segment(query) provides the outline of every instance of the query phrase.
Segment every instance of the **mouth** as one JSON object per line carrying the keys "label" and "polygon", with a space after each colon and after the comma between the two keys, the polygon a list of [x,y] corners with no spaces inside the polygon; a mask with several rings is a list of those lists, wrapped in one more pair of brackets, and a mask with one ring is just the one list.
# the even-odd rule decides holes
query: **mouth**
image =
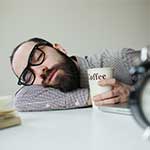
{"label": "mouth", "polygon": [[53,69],[55,70],[52,70],[50,74],[48,76],[46,80],[47,82],[51,82],[49,81],[54,80],[56,72],[57,72],[57,69]]}

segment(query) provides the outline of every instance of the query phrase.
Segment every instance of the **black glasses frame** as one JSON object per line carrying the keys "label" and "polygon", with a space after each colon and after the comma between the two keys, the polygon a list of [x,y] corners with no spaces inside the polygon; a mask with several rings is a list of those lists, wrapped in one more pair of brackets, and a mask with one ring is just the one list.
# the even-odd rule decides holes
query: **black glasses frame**
{"label": "black glasses frame", "polygon": [[[45,58],[45,53],[38,47],[41,46],[46,46],[53,47],[53,45],[47,42],[43,42],[36,44],[32,49],[32,50],[29,56],[27,65],[23,71],[18,79],[18,83],[16,84],[20,85],[29,86],[33,84],[35,80],[36,77],[34,72],[33,71],[30,67],[31,66],[36,66],[40,65],[44,62]],[[44,56],[42,61],[40,63],[34,64],[31,62],[32,56],[33,58],[34,52],[37,50],[41,51],[41,52]],[[26,74],[26,72],[27,72],[30,71],[34,78],[31,83],[27,83],[27,82],[22,80]]]}

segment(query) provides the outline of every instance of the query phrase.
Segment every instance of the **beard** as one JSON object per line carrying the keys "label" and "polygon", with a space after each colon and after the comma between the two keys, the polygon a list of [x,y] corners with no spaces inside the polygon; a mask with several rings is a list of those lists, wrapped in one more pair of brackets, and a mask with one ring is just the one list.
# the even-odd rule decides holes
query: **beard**
{"label": "beard", "polygon": [[[80,73],[75,63],[72,59],[63,53],[59,51],[58,52],[62,57],[62,62],[53,66],[52,68],[47,70],[43,75],[43,79],[42,84],[44,87],[51,87],[59,90],[63,92],[67,92],[72,91],[78,88],[80,88]],[[49,79],[51,75],[52,77],[54,72],[62,72],[57,74],[54,80],[54,83],[50,83]]]}

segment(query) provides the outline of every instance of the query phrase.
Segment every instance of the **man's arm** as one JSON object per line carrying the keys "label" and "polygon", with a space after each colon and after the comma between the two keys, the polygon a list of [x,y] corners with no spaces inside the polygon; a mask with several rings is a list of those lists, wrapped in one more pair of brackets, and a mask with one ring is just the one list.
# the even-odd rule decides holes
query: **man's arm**
{"label": "man's arm", "polygon": [[17,110],[20,111],[37,111],[50,110],[67,109],[72,108],[83,107],[88,105],[88,89],[80,89],[70,92],[64,93],[56,89],[50,88],[45,88],[39,85],[31,85],[33,86],[28,86],[24,87],[17,92],[15,98],[15,105]]}
{"label": "man's arm", "polygon": [[101,67],[110,67],[114,68],[114,79],[108,79],[104,81],[100,81],[99,84],[101,86],[105,86],[109,85],[112,86],[112,90],[108,92],[101,94],[96,95],[93,99],[96,105],[98,106],[106,104],[112,104],[121,102],[125,102],[129,99],[128,98],[130,92],[133,88],[132,86],[135,81],[136,81],[137,77],[135,76],[131,76],[129,73],[129,71],[131,67],[139,65],[141,62],[140,57],[141,51],[136,51],[132,49],[129,49],[125,48],[121,50],[112,51],[114,50],[109,50],[107,49],[103,51],[99,57],[97,56],[101,61]]}

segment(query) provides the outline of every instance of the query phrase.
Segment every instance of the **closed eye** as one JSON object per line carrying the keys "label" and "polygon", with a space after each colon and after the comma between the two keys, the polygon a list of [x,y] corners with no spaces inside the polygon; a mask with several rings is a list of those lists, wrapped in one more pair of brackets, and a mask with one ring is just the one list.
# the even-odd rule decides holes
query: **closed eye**
{"label": "closed eye", "polygon": [[37,64],[41,64],[39,63],[43,62],[45,57],[43,52],[39,49],[35,49],[37,50],[33,53],[31,60],[31,64],[36,65]]}
{"label": "closed eye", "polygon": [[38,57],[36,61],[37,61],[41,60],[42,56],[42,52]]}

